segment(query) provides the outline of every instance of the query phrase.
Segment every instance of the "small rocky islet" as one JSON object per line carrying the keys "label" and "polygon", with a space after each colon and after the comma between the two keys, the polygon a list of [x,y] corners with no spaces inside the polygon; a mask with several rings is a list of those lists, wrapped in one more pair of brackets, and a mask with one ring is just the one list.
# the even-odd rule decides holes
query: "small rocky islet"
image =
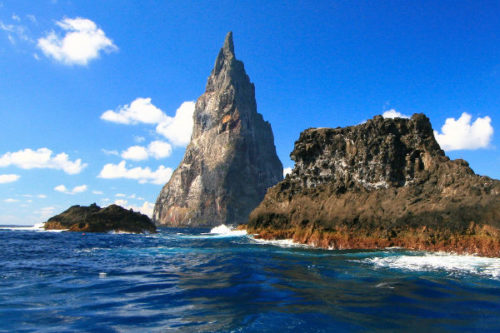
{"label": "small rocky islet", "polygon": [[149,217],[140,213],[125,209],[120,206],[113,204],[103,208],[99,207],[95,203],[89,206],[82,206],[76,205],[57,215],[50,218],[44,225],[45,230],[63,230],[77,232],[99,232],[103,233],[108,232],[147,233],[156,233],[156,227]]}

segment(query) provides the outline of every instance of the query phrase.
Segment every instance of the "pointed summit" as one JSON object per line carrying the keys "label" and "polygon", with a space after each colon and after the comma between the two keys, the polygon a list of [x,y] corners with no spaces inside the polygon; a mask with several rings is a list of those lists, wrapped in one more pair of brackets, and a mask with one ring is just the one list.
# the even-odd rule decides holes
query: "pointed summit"
{"label": "pointed summit", "polygon": [[229,55],[230,55],[234,56],[234,52],[233,37],[232,31],[229,31],[226,36],[225,41],[223,47],[223,51],[226,56]]}
{"label": "pointed summit", "polygon": [[257,111],[254,86],[245,71],[243,63],[234,57],[233,34],[229,32],[217,57],[214,68],[208,78],[205,92],[197,101],[193,117],[194,123],[191,141],[186,150],[183,160],[173,174],[158,196],[153,213],[154,223],[174,227],[182,226],[187,227],[211,226],[246,223],[250,212],[261,202],[268,188],[282,179],[282,165],[277,156],[271,127]]}

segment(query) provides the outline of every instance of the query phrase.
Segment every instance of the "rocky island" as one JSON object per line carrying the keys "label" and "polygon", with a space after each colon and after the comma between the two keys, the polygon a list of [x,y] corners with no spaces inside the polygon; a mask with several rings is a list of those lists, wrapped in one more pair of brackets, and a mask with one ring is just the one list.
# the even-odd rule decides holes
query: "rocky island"
{"label": "rocky island", "polygon": [[265,239],[289,239],[318,247],[334,249],[377,249],[389,247],[401,247],[414,250],[444,251],[492,256],[500,256],[500,181],[475,174],[465,160],[450,160],[436,142],[429,119],[424,114],[415,114],[409,119],[385,119],[380,115],[360,125],[343,128],[323,128],[309,129],[302,132],[290,156],[296,162],[292,173],[268,191],[262,203],[251,213],[247,231]]}
{"label": "rocky island", "polygon": [[114,204],[104,208],[99,207],[95,204],[88,206],[82,206],[76,205],[71,207],[62,213],[50,218],[44,225],[45,230],[63,230],[79,232],[108,232],[112,231],[119,232],[142,233],[155,233],[156,229],[155,225],[147,216],[140,213],[125,209],[119,206]]}
{"label": "rocky island", "polygon": [[237,224],[246,223],[250,212],[262,201],[267,189],[282,180],[283,167],[277,156],[271,126],[257,111],[254,86],[245,71],[243,63],[235,58],[232,33],[229,32],[215,62],[215,65],[208,79],[205,93],[197,100],[193,117],[194,123],[192,138],[186,149],[184,158],[158,196],[154,209],[153,219],[157,225],[173,227],[209,227],[224,224]]}

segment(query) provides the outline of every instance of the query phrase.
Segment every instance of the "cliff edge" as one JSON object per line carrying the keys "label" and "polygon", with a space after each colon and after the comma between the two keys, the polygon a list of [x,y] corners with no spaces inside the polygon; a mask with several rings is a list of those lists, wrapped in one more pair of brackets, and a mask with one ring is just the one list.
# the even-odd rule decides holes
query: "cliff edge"
{"label": "cliff edge", "polygon": [[388,119],[378,116],[360,125],[336,129],[326,128],[309,129],[302,132],[291,154],[296,166],[290,175],[269,190],[261,204],[251,213],[247,230],[265,239],[291,238],[298,242],[325,248],[340,249],[375,249],[395,246],[418,250],[446,251],[494,256],[500,256],[500,181],[475,174],[466,161],[449,159],[440,148],[434,137],[429,119],[424,114],[414,114],[411,119]]}

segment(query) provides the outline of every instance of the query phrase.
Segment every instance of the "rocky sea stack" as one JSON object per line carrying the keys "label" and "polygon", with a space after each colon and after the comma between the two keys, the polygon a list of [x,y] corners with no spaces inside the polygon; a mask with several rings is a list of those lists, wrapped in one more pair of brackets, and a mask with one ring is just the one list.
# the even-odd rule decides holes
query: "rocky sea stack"
{"label": "rocky sea stack", "polygon": [[294,170],[281,182],[269,190],[264,200],[251,214],[247,231],[268,239],[291,238],[298,242],[325,248],[342,249],[372,249],[396,246],[408,249],[446,251],[494,256],[500,256],[500,181],[475,174],[466,161],[449,159],[440,148],[434,137],[429,119],[424,114],[416,114],[410,119],[387,119],[377,116],[361,125],[334,129],[328,128],[308,129],[301,134],[291,155],[296,164]]}
{"label": "rocky sea stack", "polygon": [[114,204],[104,208],[101,208],[95,204],[88,206],[83,206],[75,205],[60,214],[50,218],[44,225],[45,230],[65,230],[79,232],[107,232],[114,231],[119,232],[142,233],[156,233],[156,227],[149,217],[140,213],[125,209],[119,206]]}
{"label": "rocky sea stack", "polygon": [[261,202],[268,188],[282,180],[282,165],[276,154],[271,126],[257,111],[255,96],[255,89],[245,71],[243,63],[235,58],[232,34],[231,31],[226,37],[223,47],[216,58],[215,65],[208,79],[205,93],[197,100],[194,113],[194,126],[191,141],[187,147],[183,160],[159,195],[154,208],[153,219],[157,225],[192,227],[246,223],[250,212]]}

